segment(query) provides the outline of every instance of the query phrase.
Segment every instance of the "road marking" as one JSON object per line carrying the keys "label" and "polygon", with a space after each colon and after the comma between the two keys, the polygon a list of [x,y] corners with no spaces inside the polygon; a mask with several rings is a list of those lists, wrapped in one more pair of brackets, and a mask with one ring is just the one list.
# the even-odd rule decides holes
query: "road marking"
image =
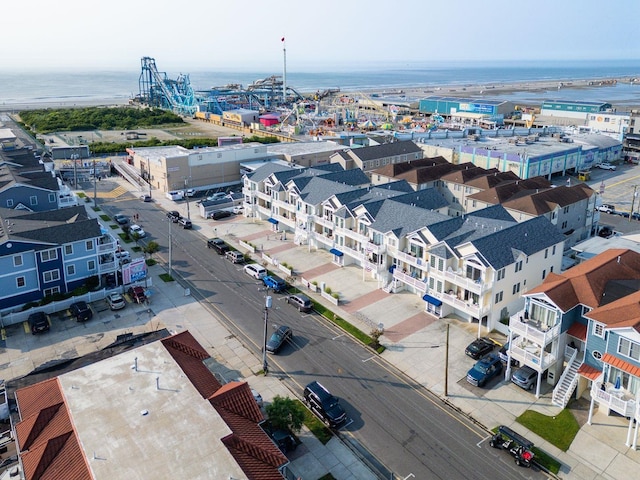
{"label": "road marking", "polygon": [[23,321],[23,326],[25,333],[30,333],[30,327],[28,321]]}
{"label": "road marking", "polygon": [[362,360],[362,363],[364,363],[376,358],[377,358],[376,356],[372,356],[366,359]]}
{"label": "road marking", "polygon": [[336,340],[341,337],[345,336],[345,334],[342,334],[338,335],[332,338],[332,340]]}
{"label": "road marking", "polygon": [[1,340],[5,341],[7,337],[6,335],[6,331],[3,327],[0,331],[1,333]]}
{"label": "road marking", "polygon": [[609,188],[613,187],[626,183],[635,179],[640,178],[640,175],[636,175],[636,176],[631,177],[609,185],[605,188]]}
{"label": "road marking", "polygon": [[489,437],[484,438],[477,443],[476,445],[478,448],[482,448],[481,445],[483,443],[487,440],[493,437],[491,436],[487,436]]}

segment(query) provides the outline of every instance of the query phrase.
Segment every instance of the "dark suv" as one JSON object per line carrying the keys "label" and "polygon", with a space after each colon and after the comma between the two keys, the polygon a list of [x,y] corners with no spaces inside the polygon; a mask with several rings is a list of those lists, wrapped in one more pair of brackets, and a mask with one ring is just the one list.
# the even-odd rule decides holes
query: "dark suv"
{"label": "dark suv", "polygon": [[477,362],[468,372],[466,378],[469,383],[475,386],[484,387],[487,382],[502,372],[503,366],[499,355],[495,353],[490,353]]}
{"label": "dark suv", "polygon": [[33,335],[44,332],[48,331],[50,327],[49,321],[47,315],[43,312],[36,312],[29,315],[28,321],[31,331]]}
{"label": "dark suv", "polygon": [[329,392],[323,385],[316,381],[313,381],[306,386],[304,390],[304,400],[306,404],[311,410],[314,413],[328,425],[333,428],[345,422],[346,418],[346,413],[340,404],[338,399]]}
{"label": "dark suv", "polygon": [[87,321],[91,319],[93,315],[93,313],[91,309],[86,302],[82,301],[77,302],[73,303],[68,307],[72,315],[78,322],[82,322]]}
{"label": "dark suv", "polygon": [[230,250],[229,246],[221,239],[219,238],[215,238],[207,240],[207,247],[215,249],[218,254],[222,255],[226,252]]}
{"label": "dark suv", "polygon": [[169,211],[168,213],[167,211],[167,216],[173,223],[177,223],[182,217],[178,211]]}

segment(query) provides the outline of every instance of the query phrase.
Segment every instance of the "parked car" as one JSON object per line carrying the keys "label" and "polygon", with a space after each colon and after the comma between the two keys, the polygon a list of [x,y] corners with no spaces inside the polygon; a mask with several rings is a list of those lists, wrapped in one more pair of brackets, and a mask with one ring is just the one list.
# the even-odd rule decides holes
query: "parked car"
{"label": "parked car", "polygon": [[141,201],[146,202],[150,202],[152,201],[152,197],[149,195],[141,195],[140,198]]}
{"label": "parked car", "polygon": [[131,224],[129,231],[131,235],[137,234],[140,238],[144,238],[146,236],[146,232],[139,225],[135,224],[133,224],[132,226]]}
{"label": "parked car", "polygon": [[[501,348],[498,353],[503,364],[504,365],[506,365],[508,361],[509,342],[506,342]],[[519,366],[519,361],[514,359],[512,356],[511,361],[511,366],[515,366],[515,367]]]}
{"label": "parked car", "polygon": [[188,188],[190,189],[185,190],[184,195],[187,197],[192,197],[196,195],[196,190],[192,188]]}
{"label": "parked car", "polygon": [[534,444],[508,427],[501,424],[498,428],[497,433],[493,435],[489,443],[491,447],[506,450],[515,458],[515,463],[519,466],[530,467],[533,459],[535,455],[532,451]]}
{"label": "parked car", "polygon": [[482,337],[475,340],[465,348],[465,354],[474,359],[477,360],[483,357],[494,350],[497,345],[494,341],[486,337]]}
{"label": "parked car", "polygon": [[176,223],[182,218],[181,214],[177,211],[168,211],[166,215],[172,222]]}
{"label": "parked car", "polygon": [[292,339],[292,329],[288,326],[280,326],[270,337],[266,344],[266,351],[270,353],[277,353],[286,341]]}
{"label": "parked car", "polygon": [[122,225],[126,225],[129,223],[129,219],[126,215],[122,214],[116,214],[113,217],[113,219],[117,224]]}
{"label": "parked car", "polygon": [[87,303],[83,301],[73,303],[68,307],[73,317],[75,317],[76,321],[81,322],[87,321],[91,319],[93,315],[93,313],[91,309]]}
{"label": "parked car", "polygon": [[257,390],[253,389],[251,389],[251,390],[253,397],[257,404],[259,408],[262,408],[264,404],[263,399],[261,395]]}
{"label": "parked car", "polygon": [[245,259],[243,254],[241,252],[233,250],[232,252],[231,250],[226,252],[225,257],[227,259],[233,263],[236,264],[243,263]]}
{"label": "parked car", "polygon": [[300,312],[310,312],[313,306],[310,298],[303,294],[297,293],[298,294],[289,295],[287,298],[287,303],[292,305],[296,307]]}
{"label": "parked car", "polygon": [[329,392],[323,385],[316,381],[313,381],[306,386],[304,390],[304,402],[311,410],[315,414],[326,424],[334,428],[345,422],[347,417],[346,413],[340,404],[338,399]]}
{"label": "parked car", "polygon": [[472,385],[480,387],[484,387],[487,382],[502,372],[503,366],[499,355],[495,353],[491,353],[481,359],[468,371],[466,379]]}
{"label": "parked car", "polygon": [[511,377],[511,381],[525,390],[529,390],[533,388],[537,380],[538,372],[532,368],[525,365],[519,369],[514,372]]}
{"label": "parked car", "polygon": [[603,238],[610,238],[614,233],[612,227],[606,225],[602,226],[601,226],[598,232],[598,236],[599,236]]}
{"label": "parked car", "polygon": [[629,213],[631,212],[623,211],[615,211],[614,213],[619,216],[621,216],[625,218],[629,218],[631,214]]}
{"label": "parked car", "polygon": [[267,273],[266,268],[256,263],[252,263],[245,266],[243,272],[254,278],[259,280],[263,278]]}
{"label": "parked car", "polygon": [[146,300],[146,295],[143,287],[139,286],[133,286],[128,289],[128,293],[136,303],[141,304],[145,302]]}
{"label": "parked car", "polygon": [[219,210],[217,211],[212,213],[210,217],[211,219],[215,220],[219,220],[232,216],[232,212],[231,212],[227,210]]}
{"label": "parked car", "polygon": [[615,212],[615,206],[611,204],[603,204],[599,206],[598,205],[597,210],[605,213],[614,214]]}
{"label": "parked car", "polygon": [[106,298],[107,303],[111,310],[118,310],[126,307],[126,302],[124,298],[121,294],[117,293],[110,293]]}
{"label": "parked car", "polygon": [[121,260],[119,261],[126,260],[130,260],[131,255],[129,251],[122,249],[116,251],[114,255],[116,259]]}
{"label": "parked car", "polygon": [[286,289],[287,285],[285,281],[279,277],[275,275],[266,275],[262,277],[263,284],[268,288],[272,290],[276,293],[280,293]]}
{"label": "parked car", "polygon": [[227,195],[225,192],[217,192],[207,197],[206,200],[211,201],[219,200],[223,199],[228,196]]}
{"label": "parked car", "polygon": [[48,331],[50,328],[50,323],[47,315],[43,312],[35,312],[30,314],[28,318],[28,322],[30,327],[31,333],[34,335],[44,332]]}
{"label": "parked car", "polygon": [[178,220],[178,224],[184,228],[182,229],[192,229],[192,224],[191,220],[185,218],[181,218]]}
{"label": "parked car", "polygon": [[601,169],[614,171],[616,170],[616,166],[608,162],[602,162],[604,163],[597,164],[596,167]]}
{"label": "parked car", "polygon": [[212,239],[207,240],[207,247],[209,248],[213,248],[217,253],[221,255],[230,250],[229,246],[221,239],[219,238],[214,238]]}
{"label": "parked car", "polygon": [[235,214],[242,214],[244,210],[243,206],[241,205],[237,205],[232,208],[232,212]]}

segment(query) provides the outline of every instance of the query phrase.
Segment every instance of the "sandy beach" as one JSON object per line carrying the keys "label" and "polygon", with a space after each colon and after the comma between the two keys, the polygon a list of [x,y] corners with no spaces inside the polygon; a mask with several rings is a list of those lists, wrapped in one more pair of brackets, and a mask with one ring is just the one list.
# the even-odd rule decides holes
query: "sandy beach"
{"label": "sandy beach", "polygon": [[[629,84],[640,85],[639,78],[619,78],[584,79],[576,80],[554,80],[515,82],[500,82],[481,84],[447,84],[436,86],[432,85],[388,88],[375,88],[359,90],[369,95],[392,96],[404,95],[408,99],[416,99],[432,95],[436,95],[460,97],[474,97],[490,99],[492,94],[501,95],[517,92],[555,92],[552,96],[560,98],[563,90],[571,90],[603,88],[602,97],[606,99],[606,88],[618,84]],[[74,99],[58,99],[54,101],[43,101],[28,103],[4,103],[0,105],[0,111],[14,113],[24,110],[66,108],[79,108],[93,106],[124,106],[129,104],[129,98],[104,99],[94,98],[88,99],[76,98]],[[340,90],[342,94],[356,93],[356,91]]]}

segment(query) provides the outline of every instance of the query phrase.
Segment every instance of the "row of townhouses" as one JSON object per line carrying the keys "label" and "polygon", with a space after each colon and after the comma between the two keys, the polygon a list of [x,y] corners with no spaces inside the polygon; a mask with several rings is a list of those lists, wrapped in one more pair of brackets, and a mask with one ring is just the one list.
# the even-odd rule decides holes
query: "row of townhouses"
{"label": "row of townhouses", "polygon": [[0,310],[9,310],[57,293],[67,293],[86,283],[90,277],[98,277],[116,272],[117,264],[115,257],[117,242],[111,234],[103,229],[95,218],[90,218],[84,206],[78,206],[78,197],[56,177],[51,168],[34,156],[32,151],[25,149],[17,149],[11,152],[2,152],[0,159],[0,266],[3,288],[0,294]]}
{"label": "row of townhouses", "polygon": [[591,422],[595,403],[601,409],[629,418],[630,422],[625,444],[636,449],[640,411],[640,253],[629,249],[610,249],[562,273],[550,273],[541,283],[522,295],[525,301],[523,309],[511,315],[509,323],[509,343],[508,356],[522,365],[526,365],[538,372],[536,396],[540,396],[540,386],[545,375],[548,383],[555,386],[552,399],[554,404],[565,407],[573,396],[580,397],[588,390],[591,400],[588,422]]}
{"label": "row of townhouses", "polygon": [[521,293],[539,283],[551,272],[560,271],[565,238],[548,219],[542,216],[517,222],[500,204],[455,217],[448,216],[449,201],[435,188],[416,191],[404,180],[377,186],[371,185],[366,174],[359,169],[347,170],[336,164],[307,169],[293,168],[275,164],[267,164],[245,177],[243,192],[245,196],[245,214],[269,221],[275,229],[293,233],[295,242],[331,252],[337,265],[356,265],[363,270],[363,275],[378,280],[385,290],[395,292],[408,290],[422,297],[426,310],[440,316],[454,314],[470,322],[479,322],[491,329],[507,330],[508,317],[522,307]]}

